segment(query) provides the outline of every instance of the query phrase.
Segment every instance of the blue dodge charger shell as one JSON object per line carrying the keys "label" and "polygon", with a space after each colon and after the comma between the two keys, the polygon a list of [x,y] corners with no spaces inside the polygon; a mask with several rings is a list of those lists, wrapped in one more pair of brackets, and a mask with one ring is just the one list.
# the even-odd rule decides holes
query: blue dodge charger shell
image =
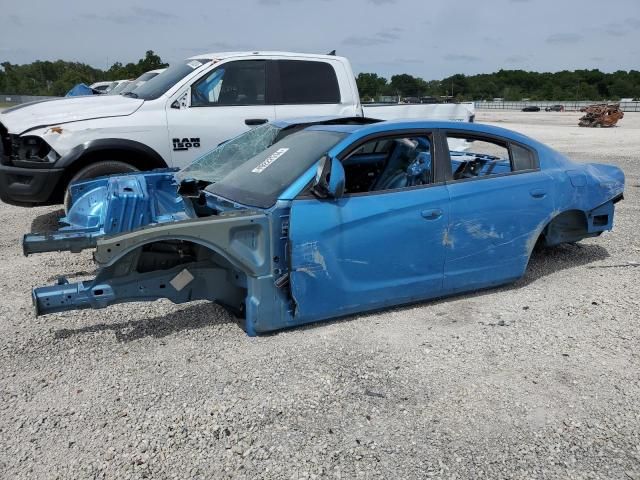
{"label": "blue dodge charger shell", "polygon": [[72,188],[72,205],[58,232],[26,235],[23,241],[25,254],[56,250],[77,251],[92,247],[99,269],[95,279],[69,284],[62,276],[57,285],[33,289],[33,299],[37,315],[87,308],[101,308],[118,303],[166,298],[176,303],[203,300],[215,301],[244,319],[243,328],[251,335],[322,320],[514,282],[524,274],[534,246],[575,242],[612,229],[615,203],[623,198],[624,174],[615,166],[576,162],[525,135],[493,126],[451,122],[411,121],[380,122],[368,119],[334,118],[271,122],[251,130],[217,147],[182,171],[162,171],[115,176],[77,183]]}

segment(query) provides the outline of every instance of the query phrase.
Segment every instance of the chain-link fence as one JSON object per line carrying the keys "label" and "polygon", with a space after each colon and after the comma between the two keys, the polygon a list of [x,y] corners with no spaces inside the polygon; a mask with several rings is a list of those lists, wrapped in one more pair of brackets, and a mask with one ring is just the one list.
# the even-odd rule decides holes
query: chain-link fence
{"label": "chain-link fence", "polygon": [[[562,105],[565,111],[580,111],[580,109],[593,104],[606,103],[602,101],[476,101],[475,104],[476,109],[515,110],[521,110],[526,107],[533,106],[538,106],[542,111],[555,105]],[[630,102],[617,102],[611,101],[607,103],[620,103],[621,110],[625,112],[640,112],[640,102],[636,101]]]}
{"label": "chain-link fence", "polygon": [[18,104],[36,101],[56,98],[60,98],[62,97],[45,96],[23,95],[0,94],[0,104],[5,104],[9,105],[14,104]]}

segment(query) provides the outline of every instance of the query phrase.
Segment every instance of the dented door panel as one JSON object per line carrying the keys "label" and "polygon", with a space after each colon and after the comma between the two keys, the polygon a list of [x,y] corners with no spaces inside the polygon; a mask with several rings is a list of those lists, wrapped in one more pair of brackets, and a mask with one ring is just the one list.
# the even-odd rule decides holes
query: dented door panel
{"label": "dented door panel", "polygon": [[450,183],[447,188],[450,196],[450,224],[447,231],[444,288],[445,292],[454,292],[469,288],[490,286],[520,277],[524,272],[532,249],[543,228],[552,217],[554,207],[549,176],[542,172],[523,173]]}
{"label": "dented door panel", "polygon": [[293,298],[296,304],[296,318],[310,320],[343,314],[436,297],[442,293],[442,277],[444,262],[444,248],[442,240],[448,219],[448,194],[445,185],[436,185],[429,187],[351,196],[332,201],[319,201],[314,198],[294,200],[291,212],[290,238],[291,246],[291,282]]}

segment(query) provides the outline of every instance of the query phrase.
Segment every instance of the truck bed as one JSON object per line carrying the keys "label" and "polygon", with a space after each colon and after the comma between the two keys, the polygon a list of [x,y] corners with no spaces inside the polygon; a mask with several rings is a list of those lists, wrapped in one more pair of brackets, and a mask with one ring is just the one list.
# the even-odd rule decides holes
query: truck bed
{"label": "truck bed", "polygon": [[386,120],[419,118],[433,120],[460,121],[465,122],[472,121],[475,116],[475,107],[472,101],[463,103],[451,104],[362,104],[364,116],[377,119]]}

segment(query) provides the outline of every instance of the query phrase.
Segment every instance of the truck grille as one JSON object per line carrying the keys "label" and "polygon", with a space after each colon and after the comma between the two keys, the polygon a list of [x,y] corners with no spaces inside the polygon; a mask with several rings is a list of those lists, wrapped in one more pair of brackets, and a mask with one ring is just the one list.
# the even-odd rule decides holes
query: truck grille
{"label": "truck grille", "polygon": [[4,164],[10,163],[9,162],[12,151],[12,143],[11,138],[6,127],[0,122],[0,162]]}

